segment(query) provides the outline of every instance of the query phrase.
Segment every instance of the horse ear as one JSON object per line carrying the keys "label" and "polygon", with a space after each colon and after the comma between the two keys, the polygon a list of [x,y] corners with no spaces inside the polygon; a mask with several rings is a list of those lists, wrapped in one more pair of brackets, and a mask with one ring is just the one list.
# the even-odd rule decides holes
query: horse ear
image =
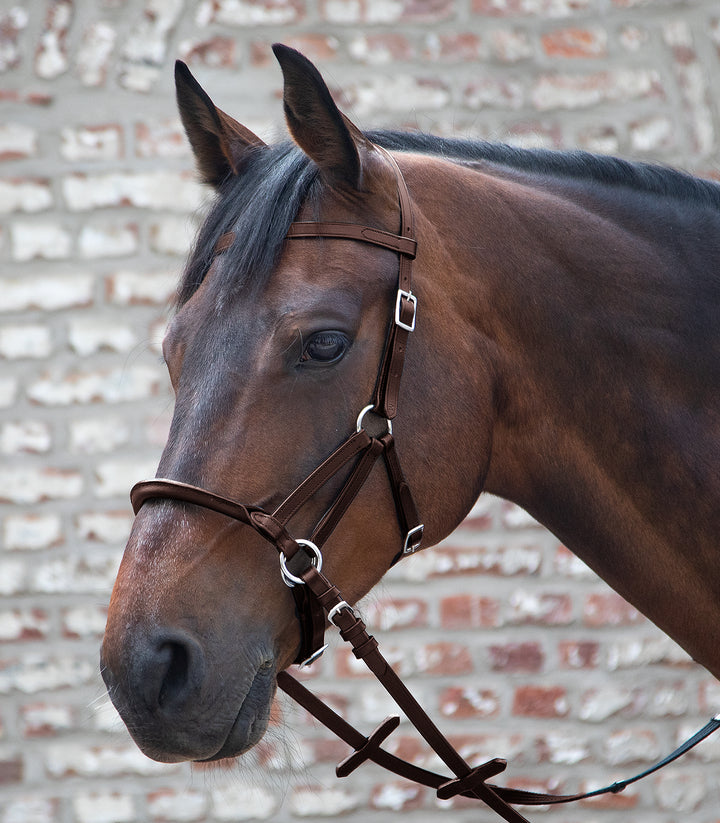
{"label": "horse ear", "polygon": [[251,131],[217,108],[183,62],[177,60],[175,68],[176,96],[181,119],[195,156],[198,169],[203,181],[216,187],[230,174],[237,174],[240,158],[244,149],[253,146],[265,146],[264,142]]}
{"label": "horse ear", "polygon": [[288,128],[295,142],[319,167],[324,177],[331,183],[343,183],[355,188],[359,187],[361,176],[361,149],[369,144],[362,132],[341,113],[334,102],[328,88],[316,67],[303,55],[297,51],[281,44],[273,44],[273,51],[282,69],[284,80],[283,104]]}

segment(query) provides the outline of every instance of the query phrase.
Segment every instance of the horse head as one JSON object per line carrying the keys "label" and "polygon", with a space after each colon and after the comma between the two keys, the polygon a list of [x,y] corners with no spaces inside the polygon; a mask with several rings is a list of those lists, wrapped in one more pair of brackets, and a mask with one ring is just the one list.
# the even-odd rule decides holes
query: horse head
{"label": "horse head", "polygon": [[[271,512],[355,430],[359,411],[372,402],[398,296],[398,252],[381,245],[340,238],[288,239],[291,222],[355,224],[397,236],[400,222],[396,162],[340,113],[317,69],[293,49],[275,47],[284,77],[284,110],[292,141],[269,146],[215,106],[182,63],[176,69],[178,106],[202,179],[216,189],[216,198],[186,268],[163,350],[177,402],[157,476],[202,488]],[[111,698],[143,752],[161,761],[213,759],[241,754],[261,738],[268,722],[276,675],[295,661],[302,639],[293,596],[281,577],[277,552],[254,529],[217,511],[185,501],[152,498],[139,509],[112,593],[102,653],[102,670]],[[463,297],[448,286],[456,272],[431,211],[441,209],[448,224],[453,220],[453,196],[427,170],[427,159],[409,154],[397,157],[411,195],[419,244],[413,277],[419,317],[409,343],[394,434],[406,477],[425,525],[425,546],[439,541],[463,518],[479,493],[489,459],[494,400],[490,358],[471,375],[449,367],[479,342],[456,309]],[[388,569],[405,541],[388,474],[376,465],[323,547],[324,571],[351,604],[364,595]],[[295,537],[307,537],[346,483],[352,464],[326,478],[283,524]],[[371,413],[363,424],[383,430],[387,424]],[[463,437],[485,420],[487,436]]]}

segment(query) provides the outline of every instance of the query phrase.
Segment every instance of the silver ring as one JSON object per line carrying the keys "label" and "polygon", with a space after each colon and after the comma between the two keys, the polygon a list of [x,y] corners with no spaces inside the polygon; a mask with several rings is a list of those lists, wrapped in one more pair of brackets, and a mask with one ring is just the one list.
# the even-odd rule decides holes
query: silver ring
{"label": "silver ring", "polygon": [[[374,405],[370,404],[362,409],[358,416],[356,426],[356,430],[359,434],[363,427],[363,420],[366,415],[374,410]],[[392,434],[392,421],[386,417],[387,430],[389,434]]]}
{"label": "silver ring", "polygon": [[[306,582],[301,578],[290,573],[286,566],[287,560],[286,555],[281,550],[280,559],[281,573],[283,580],[287,586],[292,587],[296,585],[302,585]],[[311,541],[304,539],[296,539],[296,543],[310,549],[314,556],[311,559],[311,564],[319,571],[321,570],[323,561],[321,552],[317,546]]]}

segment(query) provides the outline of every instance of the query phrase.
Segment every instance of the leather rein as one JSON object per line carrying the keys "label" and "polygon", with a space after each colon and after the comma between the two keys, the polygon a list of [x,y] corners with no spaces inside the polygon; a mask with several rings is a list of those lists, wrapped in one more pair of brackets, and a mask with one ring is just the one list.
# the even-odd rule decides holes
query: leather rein
{"label": "leather rein", "polygon": [[[322,573],[322,547],[360,491],[378,459],[383,456],[404,541],[392,563],[420,549],[423,529],[410,489],[403,473],[392,433],[392,422],[397,413],[400,384],[408,338],[415,328],[418,302],[411,289],[412,264],[417,250],[411,202],[405,180],[392,155],[379,148],[393,168],[397,182],[400,217],[399,235],[358,224],[329,222],[294,222],[287,233],[288,239],[327,238],[353,240],[389,249],[399,255],[398,280],[394,311],[371,404],[359,413],[355,432],[299,484],[272,514],[257,506],[243,504],[200,487],[165,478],[142,481],[134,486],[130,495],[135,515],[148,500],[169,499],[200,506],[218,512],[250,527],[278,550],[282,577],[293,593],[301,628],[301,648],[295,662],[307,667],[325,652],[324,634],[327,621],[337,627],[343,640],[350,643],[355,657],[364,662],[453,775],[449,777],[415,766],[380,747],[386,738],[400,725],[399,715],[388,716],[367,738],[315,696],[285,670],[277,674],[278,686],[354,750],[336,768],[337,777],[346,776],[368,760],[406,779],[435,789],[440,800],[460,796],[477,798],[510,823],[530,823],[510,804],[531,806],[565,803],[619,791],[676,759],[720,727],[720,715],[716,715],[705,726],[670,755],[634,777],[588,793],[572,795],[549,795],[494,785],[486,782],[507,768],[507,760],[496,758],[472,768],[430,719],[382,655],[376,641],[357,612],[344,600],[341,593]],[[296,539],[288,532],[287,522],[340,471],[349,473],[309,539]],[[369,434],[363,422],[370,412],[385,419],[386,432],[379,436]],[[224,253],[235,240],[234,232],[222,234],[215,247],[215,257]]]}

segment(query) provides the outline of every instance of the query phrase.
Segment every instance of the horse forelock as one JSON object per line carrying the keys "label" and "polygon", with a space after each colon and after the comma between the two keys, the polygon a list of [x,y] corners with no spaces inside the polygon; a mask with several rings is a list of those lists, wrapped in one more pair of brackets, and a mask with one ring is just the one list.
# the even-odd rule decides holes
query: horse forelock
{"label": "horse forelock", "polygon": [[215,200],[199,232],[182,277],[177,296],[177,305],[180,309],[192,296],[202,283],[215,255],[215,247],[220,236],[229,231],[235,232],[236,240],[225,254],[224,270],[228,289],[240,289],[249,279],[258,280],[267,278],[274,267],[289,227],[302,203],[307,199],[319,176],[317,166],[290,141],[271,146],[251,148],[247,151],[238,174],[230,176],[219,187]]}

